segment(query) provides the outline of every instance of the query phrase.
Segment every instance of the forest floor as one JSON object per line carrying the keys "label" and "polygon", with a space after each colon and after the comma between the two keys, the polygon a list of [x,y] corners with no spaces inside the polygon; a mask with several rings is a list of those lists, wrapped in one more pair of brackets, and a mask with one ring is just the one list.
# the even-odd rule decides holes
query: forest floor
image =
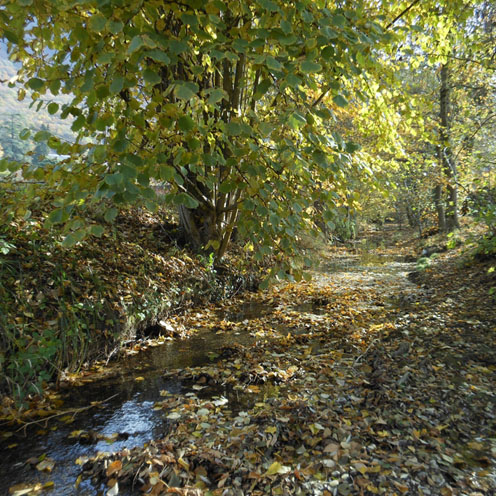
{"label": "forest floor", "polygon": [[480,265],[460,266],[454,253],[441,254],[428,269],[406,276],[412,266],[401,263],[411,249],[405,242],[392,240],[390,245],[362,249],[362,255],[336,250],[329,253],[311,282],[277,286],[267,293],[248,296],[241,303],[259,313],[254,319],[217,319],[218,307],[183,316],[172,325],[192,327],[204,318],[216,332],[227,333],[236,330],[256,336],[253,344],[225,346],[209,365],[166,372],[192,382],[192,392],[183,398],[168,393],[155,404],[170,420],[163,438],[140,447],[90,461],[84,466],[90,476],[103,478],[111,489],[128,482],[152,494],[356,494],[399,494],[464,495],[495,494],[496,472],[493,464],[496,454],[495,408],[496,396],[496,311],[487,291],[492,281]]}
{"label": "forest floor", "polygon": [[[496,284],[487,264],[460,264],[459,250],[444,252],[421,266],[407,261],[415,248],[396,232],[377,232],[348,249],[332,248],[324,255],[312,281],[279,285],[266,292],[247,293],[223,304],[201,307],[169,319],[167,325],[173,330],[207,328],[230,343],[217,350],[208,350],[210,363],[164,371],[163,375],[188,384],[186,395],[164,391],[149,408],[162,412],[166,420],[163,434],[143,446],[78,459],[82,474],[74,484],[90,478],[110,496],[117,494],[248,495],[466,495],[475,496],[496,494],[496,339],[496,309],[487,291]],[[130,355],[157,344],[149,340],[129,350]]]}

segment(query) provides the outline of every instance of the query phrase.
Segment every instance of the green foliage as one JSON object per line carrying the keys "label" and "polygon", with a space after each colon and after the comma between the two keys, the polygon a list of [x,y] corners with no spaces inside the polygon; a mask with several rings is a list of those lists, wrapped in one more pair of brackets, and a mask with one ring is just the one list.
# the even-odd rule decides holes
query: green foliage
{"label": "green foliage", "polygon": [[333,233],[343,241],[347,241],[351,240],[355,238],[357,234],[357,230],[356,219],[348,214],[342,214],[337,216],[335,221],[332,226]]}
{"label": "green foliage", "polygon": [[6,255],[11,251],[15,249],[15,245],[9,242],[3,237],[0,236],[0,254]]}
{"label": "green foliage", "polygon": [[[217,261],[224,255],[234,228],[258,258],[277,253],[298,254],[301,232],[315,233],[316,202],[327,222],[337,226],[342,220],[342,206],[363,203],[380,187],[400,186],[418,225],[431,210],[424,207],[429,190],[441,175],[428,173],[429,181],[419,179],[429,168],[433,155],[439,145],[439,125],[432,125],[432,102],[410,84],[405,92],[406,73],[435,81],[435,69],[465,42],[462,34],[474,10],[457,0],[439,10],[439,3],[429,0],[402,11],[395,2],[358,1],[352,7],[336,2],[298,2],[294,5],[280,1],[240,0],[172,3],[131,1],[125,5],[51,0],[43,10],[11,3],[1,12],[0,31],[9,43],[9,55],[23,64],[19,72],[19,99],[30,95],[34,104],[70,122],[78,140],[73,144],[39,131],[34,137],[68,159],[48,167],[24,167],[23,177],[45,183],[56,197],[46,224],[63,228],[67,247],[100,233],[100,228],[84,226],[84,209],[108,199],[118,205],[140,203],[153,210],[158,203],[153,186],[165,183],[165,201],[179,209],[183,227],[193,246],[215,252]],[[390,179],[409,155],[408,169],[397,181]],[[415,184],[412,190],[402,180]]]}
{"label": "green foliage", "polygon": [[496,231],[490,231],[484,235],[477,238],[476,242],[475,255],[484,258],[491,258],[496,257]]}
{"label": "green foliage", "polygon": [[496,256],[496,188],[492,186],[491,177],[491,173],[479,175],[474,182],[478,187],[472,191],[465,197],[464,206],[465,211],[486,227],[485,233],[473,241],[476,255],[488,258]]}
{"label": "green foliage", "polygon": [[[46,382],[53,380],[63,368],[77,370],[88,357],[91,350],[89,344],[94,338],[95,327],[106,321],[106,312],[103,307],[104,293],[95,301],[80,300],[60,262],[52,263],[50,253],[57,250],[56,246],[38,246],[37,238],[27,241],[32,247],[34,258],[38,259],[39,266],[49,263],[53,266],[52,277],[45,287],[34,287],[30,278],[26,277],[24,264],[33,264],[29,260],[25,260],[23,265],[12,253],[16,246],[1,239],[2,252],[10,257],[0,261],[0,325],[2,332],[0,339],[0,362],[3,372],[0,384],[2,390],[7,390],[22,402],[28,394],[40,394]],[[55,309],[49,303],[50,299],[45,295],[48,290],[58,295]],[[18,242],[24,244],[26,240],[19,237]],[[95,287],[99,288],[99,281],[95,279]],[[39,300],[33,306],[33,297]],[[33,289],[38,293],[33,295]]]}
{"label": "green foliage", "polygon": [[427,257],[420,257],[417,261],[416,265],[416,269],[419,271],[423,271],[430,267],[431,267],[433,260],[434,260],[439,256],[438,252],[433,254]]}
{"label": "green foliage", "polygon": [[[57,210],[47,221],[65,225],[68,247],[95,232],[83,226],[70,227],[75,210],[107,198],[118,204],[143,202],[152,209],[156,199],[150,183],[168,182],[167,202],[192,212],[185,225],[194,244],[214,249],[219,259],[224,253],[235,225],[241,236],[261,257],[276,252],[297,252],[299,232],[312,228],[313,201],[320,200],[332,216],[341,195],[346,195],[348,184],[337,176],[354,174],[351,154],[354,149],[333,130],[333,107],[345,107],[353,95],[344,90],[339,80],[350,80],[375,64],[370,54],[392,38],[382,28],[382,12],[363,1],[349,9],[304,1],[293,6],[283,2],[233,1],[172,4],[149,1],[144,9],[139,3],[113,8],[88,2],[49,2],[42,11],[11,4],[5,8],[1,23],[9,27],[10,53],[24,64],[19,74],[36,101],[62,94],[68,99],[61,106],[61,118],[73,117],[72,130],[80,136],[74,145],[52,138],[47,144],[57,153],[71,156],[61,166],[23,170],[25,177],[45,181],[58,195]],[[48,112],[58,110],[51,101]]]}
{"label": "green foliage", "polygon": [[452,232],[447,235],[448,239],[447,243],[446,244],[446,248],[450,250],[462,245],[463,244],[463,240],[460,235],[458,231],[453,231],[455,232]]}

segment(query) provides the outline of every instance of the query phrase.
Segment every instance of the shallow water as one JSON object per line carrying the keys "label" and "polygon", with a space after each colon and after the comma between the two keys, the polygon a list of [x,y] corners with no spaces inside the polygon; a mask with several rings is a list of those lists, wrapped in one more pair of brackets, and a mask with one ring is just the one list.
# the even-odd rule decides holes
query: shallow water
{"label": "shallow water", "polygon": [[[184,395],[193,391],[189,382],[168,377],[164,379],[164,371],[204,365],[210,363],[210,353],[230,344],[250,344],[255,339],[247,333],[234,332],[218,334],[211,330],[199,330],[197,334],[186,340],[169,342],[127,358],[116,376],[95,383],[72,387],[64,403],[64,408],[87,407],[91,402],[104,401],[102,405],[77,414],[71,424],[54,419],[45,426],[43,422],[24,431],[20,430],[6,440],[0,442],[0,449],[3,455],[0,464],[0,494],[8,494],[8,487],[20,483],[53,481],[55,486],[51,494],[64,495],[94,495],[98,490],[85,480],[76,490],[74,484],[82,468],[74,463],[77,458],[92,456],[98,452],[113,452],[143,444],[150,440],[162,437],[168,428],[163,410],[153,410],[153,404],[161,399],[160,392],[165,390],[176,395]],[[120,435],[120,439],[110,443],[102,439],[89,444],[82,444],[79,440],[70,438],[71,432],[79,430],[98,433],[105,436]],[[44,473],[25,463],[28,459],[45,455],[55,461],[53,473]],[[245,314],[243,307],[235,310],[236,316],[241,321],[259,317],[262,310],[267,313],[270,309],[252,306]],[[228,389],[210,390],[209,394],[228,395],[234,408],[243,402],[238,392]],[[46,434],[38,434],[39,430],[46,430]],[[138,382],[135,377],[144,377]]]}

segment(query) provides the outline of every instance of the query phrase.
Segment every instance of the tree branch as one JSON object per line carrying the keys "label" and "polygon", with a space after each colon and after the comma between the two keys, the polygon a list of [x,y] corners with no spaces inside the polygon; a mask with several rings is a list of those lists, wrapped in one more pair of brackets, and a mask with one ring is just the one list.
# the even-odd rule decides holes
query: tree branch
{"label": "tree branch", "polygon": [[312,108],[319,104],[331,88],[331,85],[328,85],[322,92],[321,94],[311,105]]}
{"label": "tree branch", "polygon": [[[472,140],[477,134],[485,125],[488,122],[495,117],[496,117],[496,113],[490,113],[478,126],[474,132],[472,133],[468,139],[468,141]],[[456,161],[461,152],[467,147],[463,145],[462,145],[456,154],[454,158],[455,162]]]}
{"label": "tree branch", "polygon": [[419,0],[415,0],[398,15],[386,26],[386,30],[388,29],[397,21],[402,17],[418,3],[421,1]]}

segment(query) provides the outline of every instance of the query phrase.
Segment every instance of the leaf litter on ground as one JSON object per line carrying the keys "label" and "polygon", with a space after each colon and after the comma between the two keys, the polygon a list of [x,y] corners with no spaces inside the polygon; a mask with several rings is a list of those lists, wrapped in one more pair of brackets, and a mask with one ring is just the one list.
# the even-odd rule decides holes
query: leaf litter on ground
{"label": "leaf litter on ground", "polygon": [[[496,452],[494,408],[496,360],[494,334],[496,327],[494,307],[488,299],[486,288],[495,282],[479,267],[460,267],[451,253],[443,255],[426,272],[412,274],[413,285],[405,278],[412,265],[369,264],[366,259],[400,260],[409,250],[396,245],[359,255],[335,248],[311,282],[280,285],[267,292],[243,295],[234,301],[193,310],[167,320],[162,326],[171,334],[186,337],[201,326],[226,337],[226,346],[209,353],[211,364],[167,371],[163,375],[179,378],[191,387],[185,396],[164,391],[153,407],[167,418],[163,437],[139,447],[77,459],[82,471],[76,486],[86,477],[107,485],[107,494],[117,494],[125,488],[150,494],[217,495],[310,494],[325,495],[370,494],[469,495],[494,494],[496,481],[493,463]],[[81,443],[113,440],[94,431],[74,431],[71,435]],[[36,483],[10,487],[10,494],[36,494],[48,488]],[[155,340],[149,339],[130,349],[131,355],[170,338],[162,336]]]}
{"label": "leaf litter on ground", "polygon": [[[117,494],[117,487],[130,486],[147,494],[275,495],[279,494],[366,495],[374,494],[465,495],[495,494],[496,486],[493,463],[496,454],[495,415],[495,316],[474,269],[457,267],[449,254],[439,259],[437,268],[422,274],[416,285],[408,282],[401,270],[411,270],[411,265],[390,271],[350,264],[346,270],[317,274],[311,282],[277,286],[268,292],[245,296],[235,303],[261,310],[247,319],[236,316],[235,305],[220,305],[174,318],[171,325],[191,328],[200,325],[222,333],[249,333],[251,342],[229,344],[212,354],[209,365],[166,371],[165,375],[181,378],[192,386],[184,397],[164,391],[153,408],[163,410],[168,425],[162,439],[111,455],[102,453],[83,464],[83,475],[106,483],[110,493]],[[401,255],[398,245],[382,250],[383,255]],[[331,258],[349,261],[349,254],[335,252]]]}

